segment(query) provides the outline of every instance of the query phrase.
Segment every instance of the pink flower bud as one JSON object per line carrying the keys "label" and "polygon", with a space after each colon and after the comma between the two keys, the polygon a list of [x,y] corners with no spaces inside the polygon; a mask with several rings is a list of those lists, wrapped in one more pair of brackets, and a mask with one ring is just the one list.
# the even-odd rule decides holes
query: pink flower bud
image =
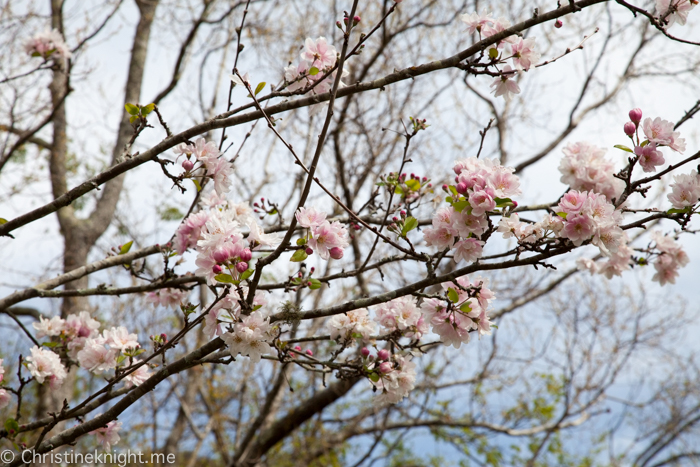
{"label": "pink flower bud", "polygon": [[462,182],[461,182],[457,184],[456,188],[457,192],[461,194],[465,194],[467,192],[468,188],[466,184]]}
{"label": "pink flower bud", "polygon": [[636,131],[636,127],[635,123],[631,122],[626,122],[624,125],[624,130],[625,134],[629,136],[633,136],[634,135]]}
{"label": "pink flower bud", "polygon": [[383,349],[379,351],[377,355],[378,359],[383,360],[388,360],[390,356],[390,352],[388,350],[384,349]]}
{"label": "pink flower bud", "polygon": [[405,210],[401,210],[400,213],[401,217],[405,217],[407,213],[406,212]]}
{"label": "pink flower bud", "polygon": [[307,247],[305,250],[306,254],[308,255],[312,255],[314,251],[313,250],[311,247]]}
{"label": "pink flower bud", "polygon": [[555,23],[555,28],[561,28],[563,26],[563,22],[559,19],[557,19]]}
{"label": "pink flower bud", "polygon": [[311,349],[307,349],[305,353],[309,356],[313,356],[313,353]]}
{"label": "pink flower bud", "polygon": [[220,274],[223,270],[223,268],[219,265],[218,264],[213,266],[212,271],[216,274]]}
{"label": "pink flower bud", "polygon": [[161,333],[160,336],[160,337],[163,341],[167,341],[167,335],[165,333]]}
{"label": "pink flower bud", "polygon": [[245,262],[240,262],[236,264],[236,270],[240,273],[242,273],[248,270],[248,264]]}
{"label": "pink flower bud", "polygon": [[215,250],[212,256],[215,261],[219,263],[225,263],[228,261],[229,257],[229,252],[224,249],[219,249]]}
{"label": "pink flower bud", "polygon": [[353,20],[356,24],[357,23],[361,22],[361,17],[357,15],[353,17]]}
{"label": "pink flower bud", "polygon": [[448,187],[448,185],[447,184],[443,184],[442,187],[441,187],[443,191],[448,192],[449,192]]}
{"label": "pink flower bud", "polygon": [[192,170],[194,166],[194,163],[191,161],[187,159],[182,162],[182,167],[188,172]]}
{"label": "pink flower bud", "polygon": [[634,108],[636,109],[632,109],[629,113],[629,116],[630,120],[636,124],[637,124],[641,121],[642,117],[642,110],[638,108]]}
{"label": "pink flower bud", "polygon": [[294,347],[294,351],[295,350],[300,352],[302,350],[300,346],[298,345]]}
{"label": "pink flower bud", "polygon": [[390,362],[386,361],[379,365],[379,369],[381,373],[386,374],[390,373],[392,370],[392,365]]}
{"label": "pink flower bud", "polygon": [[367,347],[363,347],[361,350],[361,354],[365,357],[368,357],[370,355],[370,351]]}
{"label": "pink flower bud", "polygon": [[252,253],[250,249],[248,248],[244,248],[240,255],[240,259],[243,261],[247,262],[251,260],[252,258]]}
{"label": "pink flower bud", "polygon": [[339,247],[334,247],[329,250],[329,253],[332,259],[338,260],[342,258],[344,254],[343,248]]}

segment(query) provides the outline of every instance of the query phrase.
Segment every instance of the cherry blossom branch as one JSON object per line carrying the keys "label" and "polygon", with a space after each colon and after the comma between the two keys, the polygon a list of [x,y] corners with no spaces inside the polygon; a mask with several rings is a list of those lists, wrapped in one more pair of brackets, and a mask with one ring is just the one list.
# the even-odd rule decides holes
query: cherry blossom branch
{"label": "cherry blossom branch", "polygon": [[[615,0],[615,2],[625,7],[633,13],[635,18],[638,13],[648,18],[650,23],[665,36],[677,42],[692,45],[700,46],[700,42],[695,42],[675,37],[666,31],[666,25],[663,24],[650,13],[643,9],[635,6],[623,0]],[[664,16],[665,18],[670,13],[670,9]]]}

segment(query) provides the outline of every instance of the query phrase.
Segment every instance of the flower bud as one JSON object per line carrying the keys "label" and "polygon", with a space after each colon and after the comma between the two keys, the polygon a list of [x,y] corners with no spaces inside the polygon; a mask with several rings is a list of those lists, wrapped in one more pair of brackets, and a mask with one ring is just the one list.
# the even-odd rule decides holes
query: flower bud
{"label": "flower bud", "polygon": [[305,353],[309,356],[313,356],[313,353],[311,349],[307,349]]}
{"label": "flower bud", "polygon": [[300,352],[302,350],[300,346],[298,345],[294,347],[294,351],[295,350]]}
{"label": "flower bud", "polygon": [[392,365],[390,362],[386,361],[379,365],[379,371],[384,374],[387,374],[391,372],[392,370]]}
{"label": "flower bud", "polygon": [[212,271],[216,274],[220,274],[223,270],[223,268],[219,265],[218,264],[213,266]]}
{"label": "flower bud", "polygon": [[308,255],[312,255],[314,251],[313,250],[311,247],[307,247],[305,250],[306,254]]}
{"label": "flower bud", "polygon": [[443,191],[448,192],[449,192],[449,188],[447,184],[443,184],[441,188],[442,188]]}
{"label": "flower bud", "polygon": [[355,23],[356,24],[360,22],[361,22],[361,17],[357,15],[356,14],[353,18],[353,20]]}
{"label": "flower bud", "polygon": [[194,163],[191,161],[187,159],[182,162],[182,167],[188,172],[192,170],[194,166]]}
{"label": "flower bud", "polygon": [[334,247],[329,250],[329,253],[332,259],[338,260],[340,259],[344,256],[344,252],[343,248],[339,247]]}
{"label": "flower bud", "polygon": [[630,137],[634,135],[636,131],[636,127],[635,123],[631,122],[626,122],[624,125],[624,131],[626,135],[630,136]]}
{"label": "flower bud", "polygon": [[361,353],[363,357],[368,357],[370,355],[370,351],[367,347],[363,347],[361,350]]}
{"label": "flower bud", "polygon": [[639,124],[642,118],[642,110],[638,108],[634,108],[636,109],[632,109],[629,113],[629,116],[630,120],[636,124]]}
{"label": "flower bud", "polygon": [[407,214],[405,210],[401,210],[400,213],[400,214],[402,218],[407,216],[405,215]]}
{"label": "flower bud", "polygon": [[559,19],[557,19],[555,23],[555,28],[561,28],[563,26],[563,22]]}
{"label": "flower bud", "polygon": [[240,259],[243,261],[247,262],[251,260],[252,258],[252,253],[250,249],[248,248],[244,248],[240,255]]}
{"label": "flower bud", "polygon": [[229,257],[229,253],[226,249],[220,248],[216,250],[215,250],[212,256],[214,260],[218,263],[225,263],[228,261]]}
{"label": "flower bud", "polygon": [[457,184],[456,187],[457,192],[461,194],[465,194],[467,192],[468,188],[466,184],[462,182],[461,182]]}
{"label": "flower bud", "polygon": [[379,351],[377,355],[378,359],[383,360],[388,360],[390,356],[390,352],[388,350],[384,349],[383,349]]}
{"label": "flower bud", "polygon": [[236,264],[236,270],[240,273],[242,273],[248,270],[248,264],[245,262],[240,262]]}

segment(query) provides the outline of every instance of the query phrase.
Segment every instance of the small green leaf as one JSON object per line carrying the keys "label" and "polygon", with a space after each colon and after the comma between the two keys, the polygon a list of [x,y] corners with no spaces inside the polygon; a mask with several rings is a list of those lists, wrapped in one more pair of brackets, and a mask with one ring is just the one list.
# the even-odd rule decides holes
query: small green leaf
{"label": "small green leaf", "polygon": [[376,383],[377,382],[378,382],[380,378],[378,374],[377,373],[373,373],[369,375],[370,380]]}
{"label": "small green leaf", "polygon": [[497,59],[499,55],[498,49],[496,48],[490,48],[488,52],[488,56],[493,60]]}
{"label": "small green leaf", "polygon": [[454,200],[453,199],[451,196],[447,196],[445,200],[447,201],[445,202],[451,203],[449,204],[453,203]]}
{"label": "small green leaf", "polygon": [[565,219],[567,218],[567,213],[563,212],[558,212],[557,215]]}
{"label": "small green leaf", "polygon": [[122,255],[128,253],[131,248],[133,244],[133,240],[123,244],[120,248],[120,253],[118,254]]}
{"label": "small green leaf", "polygon": [[262,82],[258,84],[255,90],[255,95],[259,94],[264,88],[266,84],[266,82]]}
{"label": "small green leaf", "polygon": [[306,244],[307,241],[306,238],[302,238],[304,237],[297,239],[296,243],[298,246],[302,246]]}
{"label": "small green leaf", "polygon": [[447,292],[449,300],[454,303],[455,303],[459,300],[459,296],[457,292],[454,288],[450,287]]}
{"label": "small green leaf", "polygon": [[646,140],[642,142],[640,146],[643,147],[644,147],[650,143],[648,142],[650,141]]}
{"label": "small green leaf", "polygon": [[417,219],[411,216],[409,216],[405,220],[401,235],[404,236],[409,232],[417,227],[418,223]]}
{"label": "small green leaf", "polygon": [[319,280],[315,279],[310,279],[309,282],[310,282],[309,289],[314,290],[321,288],[322,284]]}
{"label": "small green leaf", "polygon": [[125,105],[126,112],[127,111],[130,115],[135,116],[139,115],[140,111],[139,107],[133,104],[127,103]]}
{"label": "small green leaf", "polygon": [[497,197],[493,200],[497,203],[497,207],[513,206],[514,204],[510,198],[499,198]]}
{"label": "small green leaf", "polygon": [[202,188],[200,184],[197,179],[192,178],[191,180],[192,180],[196,187],[198,192],[202,190]]}
{"label": "small green leaf", "polygon": [[410,179],[405,182],[405,184],[413,191],[419,191],[421,187],[420,181],[415,179]]}
{"label": "small green leaf", "polygon": [[290,259],[291,262],[300,262],[305,260],[308,256],[308,255],[304,249],[300,249],[295,251],[295,252]]}
{"label": "small green leaf", "polygon": [[465,313],[468,313],[472,311],[472,309],[468,301],[466,302],[460,306],[460,310]]}
{"label": "small green leaf", "polygon": [[680,209],[676,208],[673,208],[668,210],[667,213],[669,214],[673,214],[686,213],[690,212],[690,206]]}
{"label": "small green leaf", "polygon": [[0,218],[0,225],[2,225],[8,222],[6,219],[2,218]]}
{"label": "small green leaf", "polygon": [[240,277],[240,281],[243,281],[248,279],[254,272],[254,270],[252,269],[248,269],[242,273]]}
{"label": "small green leaf", "polygon": [[316,67],[311,67],[309,71],[309,75],[314,76],[318,74],[319,73],[319,69]]}
{"label": "small green leaf", "polygon": [[141,117],[138,116],[132,116],[129,118],[129,122],[133,124],[133,123]]}
{"label": "small green leaf", "polygon": [[117,359],[117,365],[118,365],[123,362],[126,358],[126,356],[124,355],[119,355],[119,357]]}
{"label": "small green leaf", "polygon": [[634,151],[628,147],[624,145],[614,145],[615,148],[620,149],[622,150],[630,153],[634,153]]}
{"label": "small green leaf", "polygon": [[459,198],[459,194],[455,186],[451,185],[449,185],[449,190],[451,191],[455,198]]}
{"label": "small green leaf", "polygon": [[5,422],[4,426],[7,431],[11,433],[15,433],[15,434],[19,432],[19,424],[16,420],[12,418],[8,418]]}
{"label": "small green leaf", "polygon": [[396,194],[401,195],[405,194],[404,193],[403,189],[401,187],[397,186],[396,186],[394,190]]}
{"label": "small green leaf", "polygon": [[144,116],[148,115],[150,113],[154,110],[155,106],[155,104],[153,103],[148,104],[148,105],[141,107],[141,114]]}
{"label": "small green leaf", "polygon": [[461,212],[466,208],[470,206],[469,202],[465,199],[452,203],[453,208],[457,211]]}
{"label": "small green leaf", "polygon": [[58,342],[46,342],[42,343],[42,346],[49,348],[53,348],[58,346],[61,344]]}
{"label": "small green leaf", "polygon": [[224,283],[228,283],[233,284],[236,282],[229,274],[221,273],[222,274],[217,274],[214,278],[219,282]]}

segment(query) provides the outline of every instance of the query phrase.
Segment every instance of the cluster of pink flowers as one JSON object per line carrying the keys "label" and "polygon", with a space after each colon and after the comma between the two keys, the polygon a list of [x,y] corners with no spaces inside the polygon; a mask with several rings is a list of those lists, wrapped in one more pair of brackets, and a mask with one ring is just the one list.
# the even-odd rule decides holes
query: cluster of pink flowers
{"label": "cluster of pink flowers", "polygon": [[[685,139],[680,138],[680,133],[674,130],[674,124],[670,122],[657,117],[653,120],[647,117],[642,124],[642,109],[636,108],[629,112],[630,121],[624,124],[624,131],[630,138],[634,144],[634,148],[633,152],[638,158],[638,162],[645,172],[656,172],[656,167],[665,164],[665,158],[658,148],[666,146],[677,152],[683,152],[685,149]],[[641,127],[646,137],[646,141],[641,141],[638,130]],[[623,146],[617,146],[618,148],[629,150]]]}
{"label": "cluster of pink flowers", "polygon": [[618,197],[623,192],[625,185],[623,181],[614,177],[614,164],[605,158],[606,150],[585,142],[569,143],[563,150],[565,155],[560,162],[559,170],[562,174],[560,181],[575,190],[594,192],[603,194],[610,200]]}
{"label": "cluster of pink flowers", "polygon": [[678,269],[686,266],[689,262],[689,257],[678,243],[672,238],[657,231],[652,233],[652,238],[656,244],[656,248],[659,253],[654,263],[656,273],[651,280],[658,281],[662,286],[668,283],[675,284],[675,280],[678,275]]}
{"label": "cluster of pink flowers", "polygon": [[[241,298],[236,290],[232,288],[228,290],[228,294],[216,303],[205,317],[205,322],[203,330],[204,334],[211,338],[225,334],[230,326],[239,321],[240,313],[240,302]],[[264,295],[258,291],[255,295],[253,301],[253,311],[257,310],[266,305],[267,301]],[[241,287],[241,291],[246,295],[247,287]]]}
{"label": "cluster of pink flowers", "polygon": [[58,60],[68,60],[72,55],[61,34],[58,30],[54,29],[51,30],[47,29],[42,32],[36,34],[25,42],[25,51],[32,56],[39,56],[45,59],[52,58]]}
{"label": "cluster of pink flowers", "polygon": [[[496,97],[503,96],[507,101],[515,94],[520,94],[520,89],[515,79],[519,72],[527,71],[539,61],[541,54],[535,49],[536,39],[532,37],[525,39],[516,35],[512,35],[505,38],[489,48],[488,54],[491,59],[498,59],[501,55],[499,49],[503,49],[508,45],[510,50],[506,57],[501,59],[501,63],[508,59],[512,59],[512,66],[506,65],[502,71],[502,75],[498,77],[490,84]],[[462,15],[461,19],[468,27],[469,34],[478,33],[481,40],[503,31],[512,25],[506,18],[495,18],[489,13],[475,13]]]}
{"label": "cluster of pink flowers", "polygon": [[46,319],[41,316],[39,323],[33,323],[33,327],[37,330],[37,337],[60,337],[62,341],[66,346],[68,351],[68,355],[72,360],[77,360],[77,354],[83,347],[87,339],[97,336],[100,325],[99,321],[92,319],[90,315],[87,311],[83,311],[76,314],[70,314],[65,320],[57,316],[50,319]]}
{"label": "cluster of pink flowers", "polygon": [[39,384],[43,384],[45,380],[48,380],[51,388],[55,389],[61,386],[64,380],[67,376],[67,372],[58,355],[54,351],[35,346],[30,350],[31,355],[25,358],[29,372]]}
{"label": "cluster of pink flowers", "polygon": [[[183,168],[189,173],[195,170],[196,162],[199,162],[201,167],[205,169],[206,176],[213,180],[216,193],[220,196],[222,196],[229,191],[232,180],[232,168],[231,164],[221,153],[214,142],[208,142],[203,138],[198,138],[194,144],[182,143],[175,147],[174,152],[179,155],[184,155],[185,159],[182,163]],[[194,161],[191,160],[194,155]]]}
{"label": "cluster of pink flowers", "polygon": [[[11,398],[10,393],[6,390],[0,387],[0,409],[1,409],[9,405],[10,399]],[[0,359],[0,383],[2,383],[4,376],[5,370],[3,366],[3,359]]]}
{"label": "cluster of pink flowers", "polygon": [[336,221],[332,223],[326,220],[326,214],[314,208],[305,208],[301,207],[296,213],[296,219],[300,226],[309,230],[303,241],[307,244],[306,253],[310,255],[315,251],[325,260],[332,258],[337,260],[342,258],[344,254],[344,248],[349,245],[349,236],[346,227],[341,223]]}
{"label": "cluster of pink flowers", "polygon": [[665,19],[668,28],[677,22],[681,25],[685,25],[690,11],[694,8],[697,3],[697,0],[656,0],[656,12],[659,19]]}
{"label": "cluster of pink flowers", "polygon": [[490,334],[492,324],[488,316],[488,306],[495,296],[488,286],[487,280],[477,277],[471,283],[467,276],[459,277],[456,282],[443,283],[442,287],[447,292],[448,300],[433,298],[425,299],[421,306],[425,320],[432,326],[432,331],[440,336],[444,345],[460,348],[461,344],[470,342],[470,331],[478,331],[479,335]]}
{"label": "cluster of pink flowers", "polygon": [[[110,421],[106,426],[93,431],[91,433],[96,435],[97,440],[102,446],[105,452],[110,452],[112,447],[120,441],[120,437],[118,433],[122,426],[122,423],[117,421]],[[100,416],[101,414],[96,415]]]}
{"label": "cluster of pink flowers", "polygon": [[326,326],[330,335],[331,339],[338,341],[351,341],[354,335],[359,335],[365,341],[369,340],[371,335],[377,331],[376,324],[369,318],[369,312],[365,309],[360,309],[341,314],[335,315],[329,319]]}
{"label": "cluster of pink flowers", "polygon": [[375,321],[380,324],[385,331],[390,332],[400,331],[404,336],[419,339],[428,331],[428,322],[424,319],[420,310],[416,305],[415,300],[410,296],[404,296],[385,303],[384,303],[377,308],[375,317]]}
{"label": "cluster of pink flowers", "polygon": [[692,170],[690,174],[680,174],[674,176],[674,182],[670,185],[672,192],[668,194],[668,198],[674,208],[679,209],[683,209],[691,207],[697,204],[700,199],[700,176],[696,170]]}
{"label": "cluster of pink flowers", "polygon": [[[404,356],[396,354],[391,357],[377,366],[379,373],[377,381],[370,380],[379,393],[374,402],[377,406],[388,403],[394,404],[399,402],[411,392],[415,386],[416,375],[416,364],[410,360],[410,356]],[[376,364],[370,365],[370,369],[374,368]],[[389,353],[384,350],[379,353],[385,352]]]}
{"label": "cluster of pink flowers", "polygon": [[444,190],[452,193],[447,199],[451,206],[437,210],[432,219],[432,227],[424,229],[424,237],[428,246],[435,246],[440,249],[449,248],[453,251],[455,261],[473,262],[482,256],[483,241],[477,238],[488,229],[487,213],[492,212],[498,207],[515,205],[509,198],[521,194],[518,177],[513,174],[514,169],[502,166],[494,160],[483,160],[472,157],[455,162],[456,186],[442,186]]}
{"label": "cluster of pink flowers", "polygon": [[188,291],[171,288],[164,288],[149,292],[146,295],[146,301],[150,303],[154,306],[162,306],[166,308],[178,308],[180,304],[186,301],[189,295]]}
{"label": "cluster of pink flowers", "polygon": [[[308,37],[305,42],[305,47],[301,55],[301,62],[297,65],[291,65],[284,68],[284,77],[289,91],[294,91],[305,88],[316,83],[336,64],[337,58],[337,52],[334,46],[329,44],[324,36],[314,40]],[[325,79],[317,84],[311,92],[317,94],[328,92],[332,87],[337,71],[334,71]],[[344,66],[342,78],[345,78],[349,73]],[[344,86],[341,80],[340,87]]]}
{"label": "cluster of pink flowers", "polygon": [[544,238],[558,237],[564,226],[563,221],[561,217],[549,214],[545,215],[541,221],[534,223],[520,221],[519,215],[515,212],[506,217],[501,217],[497,231],[503,234],[504,239],[515,237],[519,243],[534,243]]}
{"label": "cluster of pink flowers", "polygon": [[[98,374],[111,370],[117,367],[117,357],[123,352],[134,351],[140,347],[137,338],[136,334],[130,334],[125,327],[121,326],[117,328],[105,329],[101,336],[93,337],[87,339],[82,349],[77,355],[77,359],[81,367]],[[141,368],[147,368],[145,365]]]}
{"label": "cluster of pink flowers", "polygon": [[273,337],[273,327],[270,323],[269,318],[262,311],[258,310],[251,313],[250,315],[242,317],[241,322],[233,324],[233,332],[227,332],[221,336],[222,339],[229,348],[231,354],[234,358],[239,354],[250,357],[251,361],[256,363],[260,361],[262,356],[271,352],[272,349],[268,343]]}

